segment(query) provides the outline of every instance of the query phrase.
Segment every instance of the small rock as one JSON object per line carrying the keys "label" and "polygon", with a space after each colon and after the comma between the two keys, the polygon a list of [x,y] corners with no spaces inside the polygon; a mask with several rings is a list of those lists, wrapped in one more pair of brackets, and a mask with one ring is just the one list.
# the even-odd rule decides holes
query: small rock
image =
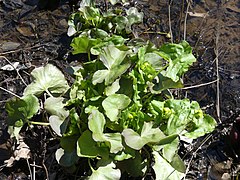
{"label": "small rock", "polygon": [[0,47],[0,48],[3,52],[15,50],[20,46],[20,43],[14,42],[4,42]]}

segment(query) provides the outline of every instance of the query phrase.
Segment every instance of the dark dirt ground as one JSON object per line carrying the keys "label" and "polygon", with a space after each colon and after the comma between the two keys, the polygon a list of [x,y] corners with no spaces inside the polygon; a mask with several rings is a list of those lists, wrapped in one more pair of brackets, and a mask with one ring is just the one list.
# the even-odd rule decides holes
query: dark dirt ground
{"label": "dark dirt ground", "polygon": [[[164,42],[171,41],[164,33],[170,32],[169,20],[171,21],[172,39],[175,43],[185,38],[191,45],[198,60],[184,78],[186,88],[172,91],[180,98],[186,97],[198,101],[205,111],[215,117],[219,124],[216,131],[189,144],[182,143],[179,152],[188,167],[186,179],[237,179],[240,167],[240,116],[240,65],[239,50],[240,44],[239,40],[240,32],[239,28],[240,16],[240,2],[236,0],[195,0],[187,2],[174,0],[169,1],[142,0],[140,1],[131,1],[131,5],[135,6],[144,12],[144,24],[135,27],[135,35],[151,40],[159,46]],[[6,167],[4,160],[9,159],[15,149],[15,142],[8,137],[5,121],[7,117],[4,106],[8,98],[13,97],[10,93],[1,90],[3,88],[21,96],[26,84],[30,83],[29,75],[33,68],[50,62],[56,65],[63,71],[68,64],[79,59],[79,57],[71,55],[69,46],[71,38],[67,37],[67,18],[77,7],[77,1],[58,0],[49,2],[40,0],[0,0],[0,115],[0,179],[30,179],[27,160],[16,161],[12,167]],[[30,147],[32,157],[28,160],[31,168],[35,167],[35,179],[77,179],[86,171],[85,167],[80,167],[75,173],[71,173],[69,169],[65,169],[59,166],[54,158],[54,153],[59,145],[58,140],[52,138],[47,128],[37,126],[26,131],[24,135],[26,144]],[[19,63],[16,69],[6,68],[10,63],[15,64]],[[169,17],[169,6],[170,8],[170,20]]]}

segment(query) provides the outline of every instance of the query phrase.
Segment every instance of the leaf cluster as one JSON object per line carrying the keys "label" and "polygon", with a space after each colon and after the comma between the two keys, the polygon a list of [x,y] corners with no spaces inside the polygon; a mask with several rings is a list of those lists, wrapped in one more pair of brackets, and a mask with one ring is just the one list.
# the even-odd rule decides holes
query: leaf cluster
{"label": "leaf cluster", "polygon": [[[33,82],[27,86],[21,99],[12,99],[7,102],[6,107],[9,117],[9,124],[14,135],[18,133],[17,129],[21,128],[24,123],[34,123],[34,116],[38,113],[43,113],[45,118],[43,122],[48,123],[56,135],[60,137],[61,146],[56,153],[56,159],[63,167],[74,168],[77,164],[78,160],[87,157],[91,171],[88,179],[120,179],[121,174],[125,173],[132,177],[143,177],[154,161],[153,168],[157,179],[181,179],[185,171],[185,165],[178,155],[179,137],[195,139],[214,130],[216,123],[214,119],[202,111],[197,102],[186,99],[181,100],[173,98],[169,89],[183,87],[181,78],[196,59],[192,54],[192,50],[186,40],[178,44],[167,43],[158,48],[153,43],[130,38],[127,34],[131,31],[132,24],[140,22],[143,14],[138,12],[136,8],[130,8],[125,15],[117,14],[113,11],[103,13],[90,1],[83,1],[79,12],[70,15],[68,34],[75,35],[72,41],[73,54],[89,54],[88,59],[79,67],[73,67],[75,82],[69,86],[62,72],[51,64],[37,68],[32,71]],[[39,99],[44,104],[40,107]]]}

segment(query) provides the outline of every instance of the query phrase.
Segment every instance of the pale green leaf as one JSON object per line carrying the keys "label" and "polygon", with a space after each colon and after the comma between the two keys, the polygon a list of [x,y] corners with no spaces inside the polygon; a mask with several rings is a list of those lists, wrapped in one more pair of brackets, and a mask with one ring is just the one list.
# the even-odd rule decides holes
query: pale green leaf
{"label": "pale green leaf", "polygon": [[49,114],[58,116],[59,118],[63,120],[67,117],[68,117],[69,113],[69,111],[68,111],[64,108],[65,104],[63,104],[63,102],[64,98],[62,97],[56,97],[58,98],[53,97],[49,97],[49,99],[48,97],[44,103],[44,107],[45,109]]}
{"label": "pale green leaf", "polygon": [[156,143],[160,141],[161,139],[165,137],[165,136],[162,131],[158,128],[152,128],[153,125],[152,122],[144,122],[144,124],[140,135],[131,129],[128,128],[123,130],[122,135],[124,136],[126,144],[130,147],[136,150],[140,150],[145,144],[150,143]]}
{"label": "pale green leaf", "polygon": [[102,105],[108,118],[112,121],[116,121],[118,120],[118,116],[121,110],[125,109],[130,104],[131,100],[129,97],[123,94],[111,94],[113,95],[109,95],[106,99],[103,100]]}
{"label": "pale green leaf", "polygon": [[122,137],[120,133],[105,133],[104,135],[105,141],[109,142],[110,144],[110,153],[116,153],[122,150],[123,148],[122,141]]}
{"label": "pale green leaf", "polygon": [[110,70],[100,70],[96,71],[93,75],[93,77],[92,81],[93,85],[95,85],[99,83],[101,83],[108,77],[110,72],[108,71]]}
{"label": "pale green leaf", "polygon": [[209,133],[213,131],[214,131],[215,127],[216,127],[217,123],[214,118],[209,115],[205,114],[203,114],[203,118],[198,118],[200,119],[194,118],[193,123],[194,121],[194,127],[188,131],[188,132],[183,135],[186,136],[190,138],[194,139],[201,136],[206,135],[204,134]]}
{"label": "pale green leaf", "polygon": [[101,166],[96,170],[93,171],[91,177],[90,175],[89,180],[98,180],[96,179],[103,180],[119,180],[121,176],[121,173],[119,169],[115,169],[116,167],[116,166],[112,161],[111,163],[105,166]]}
{"label": "pale green leaf", "polygon": [[174,156],[177,154],[179,144],[179,140],[178,138],[174,138],[176,139],[170,143],[169,143],[165,145],[164,146],[162,151],[163,153],[163,157],[169,162],[171,162],[172,161]]}
{"label": "pale green leaf", "polygon": [[207,115],[206,116],[200,108],[199,104],[195,101],[190,102],[188,99],[180,100],[168,99],[170,100],[166,100],[164,106],[166,107],[163,109],[168,109],[168,116],[167,114],[168,119],[166,132],[168,135],[175,134],[181,134],[194,139],[212,131],[213,131],[216,125],[216,121],[211,117]]}
{"label": "pale green leaf", "polygon": [[65,133],[67,126],[66,122],[58,116],[54,115],[51,115],[49,118],[49,122],[51,127],[58,136],[62,136],[63,133]]}
{"label": "pale green leaf", "polygon": [[91,114],[90,113],[88,120],[89,118],[88,125],[89,129],[91,130],[93,134],[92,135],[94,140],[97,141],[104,141],[103,134],[103,132],[106,121],[103,114],[97,110],[92,109]]}
{"label": "pale green leaf", "polygon": [[155,53],[146,53],[144,56],[144,61],[149,62],[153,68],[157,70],[157,71],[161,69],[163,66],[163,58],[157,54]]}
{"label": "pale green leaf", "polygon": [[119,49],[112,45],[108,45],[110,46],[104,48],[103,51],[103,53],[101,53],[100,58],[100,59],[107,68],[110,69],[115,66],[119,65],[124,59],[128,52],[126,51],[120,51]]}
{"label": "pale green leaf", "polygon": [[100,142],[109,142],[110,144],[110,152],[112,153],[116,153],[123,149],[122,142],[121,134],[119,133],[103,133],[106,121],[103,114],[96,109],[92,108],[91,110],[91,114],[89,116],[88,126],[89,128],[92,132],[92,136],[95,141]]}
{"label": "pale green leaf", "polygon": [[145,142],[144,142],[139,134],[133,130],[128,128],[129,129],[124,129],[122,133],[122,135],[123,135],[125,139],[125,143],[130,147],[136,150],[140,150],[145,144]]}
{"label": "pale green leaf", "polygon": [[98,83],[102,83],[105,79],[105,85],[107,85],[111,84],[119,77],[130,67],[130,63],[126,63],[122,64],[123,61],[128,53],[128,51],[121,51],[113,45],[108,45],[110,46],[105,47],[100,55],[100,59],[103,63],[107,70],[99,70],[94,73],[92,82],[94,85]]}
{"label": "pale green leaf", "polygon": [[119,80],[118,78],[113,84],[105,88],[105,92],[106,96],[108,96],[114,94],[120,89]]}
{"label": "pale green leaf", "polygon": [[22,126],[17,127],[19,126],[8,126],[8,132],[11,138],[15,137],[18,142],[20,137],[21,137],[19,133],[21,131],[22,127]]}
{"label": "pale green leaf", "polygon": [[152,153],[154,157],[155,163],[153,166],[154,171],[156,176],[156,180],[179,180],[183,178],[184,174],[174,169],[159,153],[155,151],[152,152]]}
{"label": "pale green leaf", "polygon": [[133,7],[132,7],[127,10],[126,11],[128,22],[126,29],[126,32],[129,33],[131,32],[131,27],[133,24],[140,23],[143,21],[143,14],[142,12],[138,12],[137,8]]}
{"label": "pale green leaf", "polygon": [[31,74],[33,78],[33,82],[26,87],[24,91],[24,95],[35,94],[33,95],[39,96],[44,92],[49,92],[52,94],[56,94],[60,95],[66,92],[69,88],[68,84],[63,74],[58,68],[53,65],[49,64],[48,63],[45,67],[41,67],[34,69],[31,73]]}

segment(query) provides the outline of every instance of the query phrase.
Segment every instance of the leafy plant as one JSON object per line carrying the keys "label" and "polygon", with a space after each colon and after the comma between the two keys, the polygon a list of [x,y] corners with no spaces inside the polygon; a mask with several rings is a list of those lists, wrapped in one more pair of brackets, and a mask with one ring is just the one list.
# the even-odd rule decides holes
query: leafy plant
{"label": "leafy plant", "polygon": [[[150,42],[139,41],[135,39],[130,39],[131,28],[132,24],[137,23],[142,19],[142,15],[134,7],[126,11],[126,16],[112,12],[102,13],[95,7],[93,1],[82,1],[80,11],[70,16],[68,35],[75,35],[71,44],[74,54],[84,53],[88,55],[88,60],[82,63],[81,67],[73,67],[75,81],[70,88],[61,71],[54,66],[49,64],[44,67],[36,68],[31,74],[34,80],[24,91],[24,96],[20,99],[12,99],[5,105],[9,115],[9,126],[14,127],[22,127],[24,123],[32,123],[37,112],[45,114],[43,121],[47,121],[52,129],[60,138],[61,147],[56,151],[56,159],[63,166],[71,168],[77,165],[78,159],[87,158],[91,171],[88,179],[120,179],[122,173],[132,177],[144,176],[154,161],[153,169],[157,179],[181,179],[185,171],[185,165],[178,155],[179,137],[183,136],[191,139],[195,139],[213,131],[216,125],[215,120],[201,110],[197,102],[186,99],[173,99],[169,89],[183,87],[181,78],[196,59],[192,54],[192,49],[186,41],[177,44],[167,43],[158,48]],[[38,98],[43,101],[43,110],[39,108]]]}

